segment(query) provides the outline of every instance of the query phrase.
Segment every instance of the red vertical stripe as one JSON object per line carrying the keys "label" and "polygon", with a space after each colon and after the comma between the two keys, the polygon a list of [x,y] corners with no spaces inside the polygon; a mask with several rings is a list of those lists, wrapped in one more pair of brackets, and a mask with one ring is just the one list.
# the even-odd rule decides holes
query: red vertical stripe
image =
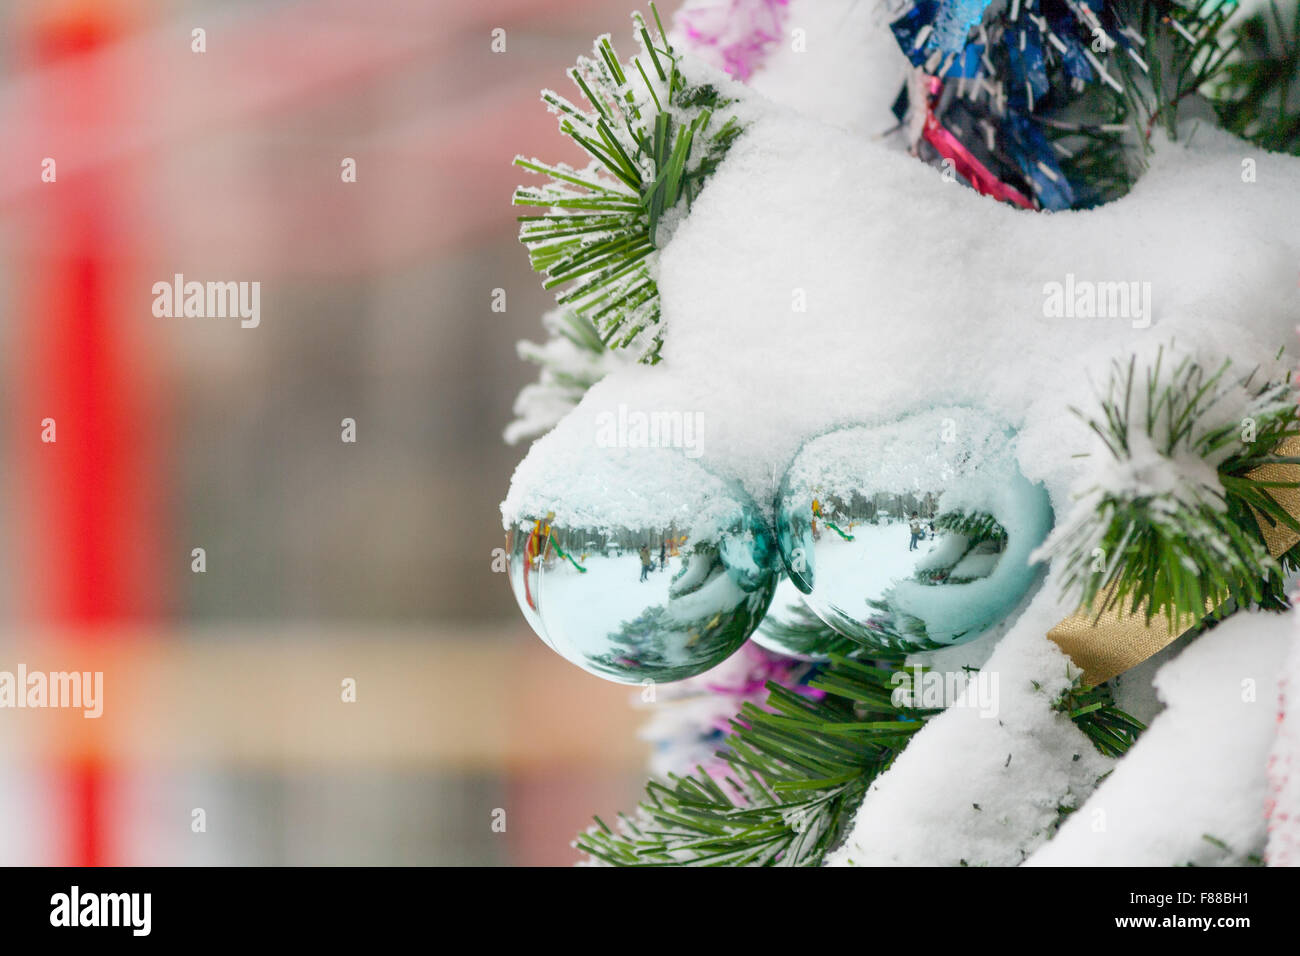
{"label": "red vertical stripe", "polygon": [[[27,247],[32,260],[24,278],[18,445],[29,459],[27,525],[19,547],[27,551],[18,564],[27,576],[24,591],[32,619],[70,629],[78,641],[98,642],[110,625],[157,615],[157,569],[149,567],[158,506],[147,491],[154,423],[147,419],[140,351],[132,341],[140,320],[128,310],[134,262],[119,211],[126,205],[123,168],[102,168],[41,186],[31,212]],[[109,864],[105,806],[112,770],[99,755],[95,727],[85,740],[72,741],[55,775],[63,795],[62,861],[73,865]],[[31,48],[36,65],[56,67],[66,58],[88,56],[121,34],[124,25],[114,2],[51,5],[31,27]],[[32,121],[57,163],[77,158],[57,155],[80,124],[107,124],[123,113],[127,77],[104,75],[95,84],[57,85]],[[44,418],[55,419],[58,440],[50,445],[37,441]]]}

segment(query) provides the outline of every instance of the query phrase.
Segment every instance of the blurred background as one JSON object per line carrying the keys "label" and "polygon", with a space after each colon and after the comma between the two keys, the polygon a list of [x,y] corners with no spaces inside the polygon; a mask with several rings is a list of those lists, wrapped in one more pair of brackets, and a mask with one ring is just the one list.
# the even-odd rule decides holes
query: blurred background
{"label": "blurred background", "polygon": [[[564,71],[600,32],[624,32],[635,2],[562,0],[10,0],[0,5],[0,581],[0,669],[104,671],[104,716],[88,721],[77,711],[0,709],[0,864],[568,864],[578,857],[568,844],[592,816],[633,807],[646,758],[627,690],[585,675],[546,650],[523,623],[491,553],[505,543],[497,506],[525,449],[501,441],[517,391],[536,374],[514,354],[518,338],[541,339],[540,314],[550,303],[514,236],[515,153],[572,159],[536,94],[544,85],[568,92]],[[238,319],[155,317],[153,283],[186,280],[261,282],[261,325],[242,329]],[[355,443],[341,441],[343,418],[355,420]],[[494,289],[505,290],[506,312],[492,311]],[[341,700],[345,680],[355,680],[356,702]]]}

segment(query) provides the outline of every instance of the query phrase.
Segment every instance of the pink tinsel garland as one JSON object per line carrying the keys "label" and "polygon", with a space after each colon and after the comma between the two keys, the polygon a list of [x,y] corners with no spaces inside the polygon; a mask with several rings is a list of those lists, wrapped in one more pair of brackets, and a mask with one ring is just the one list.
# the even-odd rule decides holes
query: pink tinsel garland
{"label": "pink tinsel garland", "polygon": [[675,23],[691,52],[739,80],[746,81],[761,63],[770,45],[781,38],[788,0],[689,0],[675,15]]}
{"label": "pink tinsel garland", "polygon": [[640,735],[655,744],[656,751],[651,760],[651,771],[662,778],[671,773],[691,773],[700,765],[710,777],[719,781],[732,772],[730,766],[715,754],[720,742],[717,735],[731,732],[731,723],[746,702],[767,710],[767,682],[772,681],[813,699],[820,699],[824,694],[803,684],[811,670],[809,664],[767,651],[749,641],[739,651],[710,671],[690,679],[656,688],[655,701],[638,698],[641,706],[651,708],[653,716]]}

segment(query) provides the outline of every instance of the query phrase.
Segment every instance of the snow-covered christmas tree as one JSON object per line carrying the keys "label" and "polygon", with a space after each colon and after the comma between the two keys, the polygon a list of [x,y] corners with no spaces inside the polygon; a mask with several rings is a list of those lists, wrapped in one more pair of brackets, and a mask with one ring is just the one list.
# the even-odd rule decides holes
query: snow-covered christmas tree
{"label": "snow-covered christmas tree", "polygon": [[546,90],[543,100],[591,161],[584,169],[521,157],[521,242],[556,299],[544,343],[520,346],[542,374],[520,397],[510,439],[535,437],[503,503],[515,597],[535,632],[568,660],[603,678],[639,686],[656,755],[642,805],[577,837],[591,860],[613,864],[1284,864],[1300,861],[1300,726],[1285,705],[1300,680],[1300,643],[1289,601],[1300,559],[1300,425],[1293,380],[1300,252],[1300,5],[1291,0],[1239,10],[1232,0],[690,0],[669,23],[653,6],[631,26],[632,58],[607,35],[570,72],[574,99]]}

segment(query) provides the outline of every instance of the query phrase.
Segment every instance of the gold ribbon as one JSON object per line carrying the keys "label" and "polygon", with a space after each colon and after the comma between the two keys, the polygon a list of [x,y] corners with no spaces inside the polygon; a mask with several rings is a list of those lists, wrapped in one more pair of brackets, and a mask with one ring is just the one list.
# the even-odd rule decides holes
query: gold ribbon
{"label": "gold ribbon", "polygon": [[[1103,683],[1146,660],[1201,623],[1204,617],[1190,614],[1171,623],[1167,615],[1157,615],[1147,621],[1145,602],[1132,612],[1125,612],[1117,602],[1099,613],[1082,608],[1052,628],[1047,636],[1083,670],[1083,680],[1089,687]],[[1271,523],[1257,512],[1256,518],[1270,554],[1276,558],[1300,542],[1300,533],[1283,525]],[[1300,482],[1300,465],[1269,463],[1252,470],[1247,476],[1261,482]],[[1300,518],[1300,487],[1267,488],[1267,493],[1293,517]],[[1280,443],[1275,452],[1279,457],[1300,457],[1300,437],[1292,436]],[[1207,601],[1206,615],[1212,613],[1224,600]],[[1097,595],[1097,601],[1106,608],[1110,594]]]}

